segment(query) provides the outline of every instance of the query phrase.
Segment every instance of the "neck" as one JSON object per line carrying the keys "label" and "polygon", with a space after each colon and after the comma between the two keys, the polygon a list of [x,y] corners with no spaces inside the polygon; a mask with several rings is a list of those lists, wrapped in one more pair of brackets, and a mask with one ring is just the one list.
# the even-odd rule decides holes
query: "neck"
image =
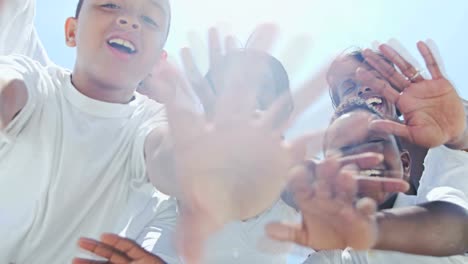
{"label": "neck", "polygon": [[100,101],[112,103],[117,103],[124,104],[128,103],[132,100],[135,90],[136,89],[129,89],[129,87],[134,87],[130,84],[126,85],[118,85],[111,83],[107,83],[102,81],[98,79],[83,73],[75,69],[72,75],[72,83],[77,90],[84,95],[90,98]]}

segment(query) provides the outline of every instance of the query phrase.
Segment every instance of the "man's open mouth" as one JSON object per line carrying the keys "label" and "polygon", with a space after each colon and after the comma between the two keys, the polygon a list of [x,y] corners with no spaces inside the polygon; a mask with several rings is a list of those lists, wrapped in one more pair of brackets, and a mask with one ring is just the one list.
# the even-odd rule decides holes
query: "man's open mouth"
{"label": "man's open mouth", "polygon": [[129,41],[123,39],[117,38],[113,38],[107,41],[107,43],[112,47],[120,51],[121,52],[129,54],[135,54],[137,51],[134,45]]}
{"label": "man's open mouth", "polygon": [[373,107],[379,110],[381,110],[383,106],[383,102],[382,98],[378,97],[372,97],[365,99],[366,104]]}
{"label": "man's open mouth", "polygon": [[360,173],[361,176],[380,177],[385,177],[385,171],[380,169],[368,169],[364,170],[361,170]]}

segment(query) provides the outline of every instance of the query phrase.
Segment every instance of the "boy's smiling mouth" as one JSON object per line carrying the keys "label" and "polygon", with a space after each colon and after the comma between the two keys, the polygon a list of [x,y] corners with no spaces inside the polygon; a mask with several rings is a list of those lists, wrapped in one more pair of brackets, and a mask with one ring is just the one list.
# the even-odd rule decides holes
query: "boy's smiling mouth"
{"label": "boy's smiling mouth", "polygon": [[133,45],[130,41],[119,38],[112,38],[106,42],[112,47],[122,52],[129,54],[133,54],[137,52],[134,43]]}

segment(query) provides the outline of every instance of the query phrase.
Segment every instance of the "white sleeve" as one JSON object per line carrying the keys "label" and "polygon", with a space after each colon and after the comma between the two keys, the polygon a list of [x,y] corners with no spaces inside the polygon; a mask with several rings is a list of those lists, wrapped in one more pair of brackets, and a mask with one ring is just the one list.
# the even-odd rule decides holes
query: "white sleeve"
{"label": "white sleeve", "polygon": [[432,201],[444,201],[451,202],[468,209],[468,152],[450,149],[444,146],[440,146],[429,150],[424,162],[425,169],[420,181],[420,185],[417,192],[418,197],[417,202],[422,203]]}
{"label": "white sleeve", "polygon": [[457,255],[445,257],[439,257],[420,255],[403,253],[394,251],[372,250],[368,252],[368,264],[389,264],[400,263],[423,264],[464,264],[468,263],[468,257],[463,255]]}
{"label": "white sleeve", "polygon": [[134,240],[140,245],[148,251],[158,256],[170,264],[177,264],[182,263],[177,255],[175,243],[175,231],[178,214],[177,207],[177,203],[176,199],[165,195],[156,190],[148,200],[143,193],[134,193],[131,198],[128,206],[132,211],[137,213],[132,213],[131,219],[126,225],[123,231],[119,234]]}
{"label": "white sleeve", "polygon": [[320,251],[312,253],[303,264],[368,264],[367,255],[368,252],[361,252],[355,251],[351,249],[346,249],[344,250],[332,250]]}
{"label": "white sleeve", "polygon": [[15,56],[0,56],[0,74],[12,73],[23,80],[27,88],[28,98],[26,103],[19,113],[9,124],[6,128],[6,134],[11,140],[18,136],[22,129],[26,124],[33,113],[40,103],[46,101],[44,100],[50,92],[49,87],[45,83],[43,76],[47,75],[47,69],[39,64],[38,62],[26,57],[13,55]]}
{"label": "white sleeve", "polygon": [[149,224],[145,226],[136,239],[137,243],[147,250],[158,256],[169,264],[177,264],[182,263],[181,259],[178,256],[176,249],[175,233],[177,216],[177,202],[172,198],[163,202],[159,207],[158,212]]}
{"label": "white sleeve", "polygon": [[3,0],[3,4],[0,8],[0,55],[20,54],[31,58],[38,61],[43,65],[48,65],[51,63],[39,38],[34,25],[35,11],[35,0]]}

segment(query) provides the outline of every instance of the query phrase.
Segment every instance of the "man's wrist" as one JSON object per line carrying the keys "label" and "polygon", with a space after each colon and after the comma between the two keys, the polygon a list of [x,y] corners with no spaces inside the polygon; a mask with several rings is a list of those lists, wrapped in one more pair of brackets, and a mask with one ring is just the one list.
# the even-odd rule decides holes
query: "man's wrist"
{"label": "man's wrist", "polygon": [[454,140],[450,141],[445,144],[445,146],[451,149],[458,150],[468,151],[468,125],[467,125],[464,132],[461,136]]}

